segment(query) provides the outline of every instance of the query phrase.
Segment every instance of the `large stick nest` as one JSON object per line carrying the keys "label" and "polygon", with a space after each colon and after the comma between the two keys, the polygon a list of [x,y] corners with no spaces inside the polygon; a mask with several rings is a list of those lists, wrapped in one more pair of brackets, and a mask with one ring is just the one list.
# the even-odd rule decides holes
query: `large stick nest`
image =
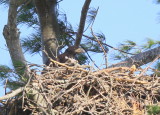
{"label": "large stick nest", "polygon": [[25,102],[23,106],[23,110],[30,110],[34,113],[38,113],[37,108],[40,108],[45,112],[51,111],[58,115],[101,115],[108,115],[112,114],[123,115],[142,115],[147,113],[146,106],[148,105],[159,104],[160,98],[160,78],[154,75],[150,76],[142,74],[143,70],[136,69],[136,73],[131,68],[125,67],[119,67],[111,68],[95,71],[90,67],[84,69],[84,66],[76,64],[73,66],[69,66],[65,64],[56,63],[60,66],[58,68],[54,67],[45,67],[43,70],[43,74],[38,74],[36,70],[31,72],[32,76],[31,80],[29,83],[30,90],[33,89],[37,91],[37,93],[42,95],[46,103],[45,107],[40,106],[36,101],[30,98],[33,92],[28,93],[28,92],[23,93],[23,99]]}

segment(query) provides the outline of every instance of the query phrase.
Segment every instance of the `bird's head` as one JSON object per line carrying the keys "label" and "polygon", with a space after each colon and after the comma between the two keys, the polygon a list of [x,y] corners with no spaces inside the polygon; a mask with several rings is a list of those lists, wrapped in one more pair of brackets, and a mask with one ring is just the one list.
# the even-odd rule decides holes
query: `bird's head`
{"label": "bird's head", "polygon": [[82,48],[78,48],[74,46],[70,46],[68,49],[67,48],[65,52],[71,54],[75,55],[80,53],[84,53],[85,52]]}

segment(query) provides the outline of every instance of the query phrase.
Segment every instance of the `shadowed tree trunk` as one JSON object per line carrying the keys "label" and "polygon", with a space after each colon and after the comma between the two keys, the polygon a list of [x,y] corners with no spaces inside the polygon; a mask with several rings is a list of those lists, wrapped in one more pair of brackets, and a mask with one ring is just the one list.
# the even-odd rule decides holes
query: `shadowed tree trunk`
{"label": "shadowed tree trunk", "polygon": [[57,41],[59,33],[58,21],[57,20],[56,8],[57,0],[34,0],[34,1],[37,11],[38,14],[41,27],[42,42],[43,52],[43,62],[45,65],[48,61],[48,56],[53,59],[57,59],[56,58],[58,54],[58,41]]}

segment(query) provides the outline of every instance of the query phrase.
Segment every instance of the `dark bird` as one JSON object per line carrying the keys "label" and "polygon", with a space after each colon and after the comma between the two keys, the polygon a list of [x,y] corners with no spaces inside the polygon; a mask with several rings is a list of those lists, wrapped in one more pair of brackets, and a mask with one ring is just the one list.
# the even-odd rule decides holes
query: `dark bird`
{"label": "dark bird", "polygon": [[[67,48],[64,53],[59,55],[56,60],[57,61],[61,63],[66,63],[70,66],[71,66],[75,65],[75,61],[77,61],[73,58],[75,58],[76,54],[83,53],[84,53],[84,50],[81,48],[79,48],[75,46],[71,46]],[[48,66],[53,66],[54,68],[55,64],[54,63],[50,63],[50,60],[48,60],[46,64]],[[47,73],[45,72],[49,71],[46,66],[43,70],[42,74]]]}
{"label": "dark bird", "polygon": [[76,54],[83,53],[84,53],[84,50],[81,48],[79,48],[75,46],[71,46],[67,48],[64,53],[59,55],[57,59],[57,61],[62,62],[60,63],[64,63],[70,58],[74,59],[76,55]]}

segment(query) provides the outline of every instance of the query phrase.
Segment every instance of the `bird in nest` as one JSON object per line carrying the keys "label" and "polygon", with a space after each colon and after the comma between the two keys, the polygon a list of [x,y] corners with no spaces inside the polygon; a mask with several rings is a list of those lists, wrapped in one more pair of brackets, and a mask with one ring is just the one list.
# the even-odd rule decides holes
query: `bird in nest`
{"label": "bird in nest", "polygon": [[[58,58],[55,60],[61,63],[64,63],[68,65],[75,65],[75,63],[78,63],[76,59],[75,61],[75,58],[76,54],[84,53],[85,51],[81,48],[75,46],[71,46],[67,48],[64,53],[63,53],[56,57]],[[51,64],[49,60],[48,61],[46,64],[46,65],[50,65]],[[53,65],[54,67],[54,64]]]}
{"label": "bird in nest", "polygon": [[77,54],[84,53],[84,50],[81,48],[79,48],[75,46],[70,46],[70,47],[66,49],[64,53],[59,55],[57,59],[57,61],[62,62],[60,63],[65,63],[70,59],[74,59],[76,55]]}
{"label": "bird in nest", "polygon": [[[67,48],[64,53],[61,54],[57,57],[56,61],[61,62],[59,63],[64,63],[69,66],[73,66],[78,64],[78,61],[76,60],[75,59],[76,54],[84,53],[84,50],[81,48],[79,48],[75,46],[71,46]],[[50,66],[55,67],[56,65],[53,61],[52,64],[50,60],[48,60],[46,64],[48,66],[44,68],[42,74],[47,73],[45,72],[50,70],[49,69],[48,67]]]}

